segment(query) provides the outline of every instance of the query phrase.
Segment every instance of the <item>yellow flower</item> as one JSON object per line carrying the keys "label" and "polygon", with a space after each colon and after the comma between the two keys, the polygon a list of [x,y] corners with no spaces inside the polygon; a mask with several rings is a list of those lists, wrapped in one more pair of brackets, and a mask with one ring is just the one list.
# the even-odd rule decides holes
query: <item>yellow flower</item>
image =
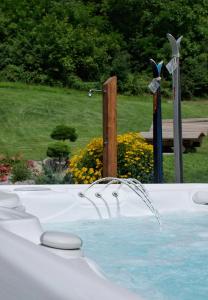
{"label": "yellow flower", "polygon": [[94,173],[94,169],[92,168],[89,169],[89,174],[93,174]]}
{"label": "yellow flower", "polygon": [[[153,167],[153,151],[152,146],[147,144],[139,133],[127,133],[125,134],[119,135],[117,139],[118,143],[118,176],[122,167],[122,175],[126,168],[126,174],[119,176],[122,178],[127,178],[128,176],[132,176],[132,170],[135,175],[136,173],[137,178],[142,178],[143,174],[145,178],[151,178],[150,174],[152,173]],[[75,183],[76,182],[82,183],[86,182],[90,183],[97,179],[102,177],[103,164],[102,163],[103,142],[102,138],[95,138],[81,151],[72,157],[70,161],[69,168],[67,172],[72,174]]]}

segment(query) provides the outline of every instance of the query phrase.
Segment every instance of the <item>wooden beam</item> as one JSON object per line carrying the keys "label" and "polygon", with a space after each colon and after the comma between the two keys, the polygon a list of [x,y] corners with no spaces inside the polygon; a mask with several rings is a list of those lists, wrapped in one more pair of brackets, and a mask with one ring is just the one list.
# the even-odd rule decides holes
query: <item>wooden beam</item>
{"label": "wooden beam", "polygon": [[116,106],[117,98],[117,77],[113,76],[106,81],[103,85],[103,177],[117,177],[117,104]]}

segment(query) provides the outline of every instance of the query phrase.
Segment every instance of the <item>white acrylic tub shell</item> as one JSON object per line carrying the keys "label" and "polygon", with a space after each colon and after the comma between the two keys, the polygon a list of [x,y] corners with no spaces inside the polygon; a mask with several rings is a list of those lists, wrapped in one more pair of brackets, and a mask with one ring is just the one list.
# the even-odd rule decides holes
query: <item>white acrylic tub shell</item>
{"label": "white acrylic tub shell", "polygon": [[32,243],[39,244],[40,242],[40,235],[41,235],[43,231],[40,222],[38,218],[32,215],[25,212],[20,211],[13,209],[11,209],[0,207],[0,228],[3,228],[28,240],[34,242]]}
{"label": "white acrylic tub shell", "polygon": [[[78,254],[73,257],[64,252],[69,250],[57,249],[61,252],[56,254],[56,248],[51,248],[52,252],[48,251],[46,247],[40,246],[40,237],[43,232],[40,222],[67,222],[86,219],[108,218],[110,213],[111,217],[126,216],[131,217],[148,215],[152,214],[143,201],[126,186],[122,186],[118,193],[118,203],[112,195],[113,192],[117,191],[118,185],[112,185],[104,191],[104,185],[97,185],[87,192],[87,196],[90,200],[79,197],[80,192],[84,193],[88,185],[18,186],[0,186],[0,240],[1,244],[0,251],[0,299],[5,300],[96,300],[137,300],[141,298],[119,287],[102,277],[96,265]],[[208,192],[208,184],[160,184],[145,186],[148,191],[153,204],[160,214],[185,211],[194,212],[201,211],[208,212],[208,208],[206,204]],[[17,210],[22,205],[27,209],[25,213]],[[95,196],[97,192],[101,193],[104,199],[100,199]]]}
{"label": "white acrylic tub shell", "polygon": [[0,192],[0,207],[15,208],[22,207],[21,202],[17,194],[15,193],[9,193],[9,194],[5,192],[1,191]]}
{"label": "white acrylic tub shell", "polygon": [[[94,206],[87,200],[78,196],[79,192],[84,192],[89,185],[60,185],[50,186],[44,186],[50,190],[39,191],[37,186],[37,191],[21,190],[16,191],[17,194],[26,208],[27,212],[37,216],[41,222],[64,222],[73,221],[81,219],[98,219],[98,214]],[[148,191],[154,205],[162,215],[162,213],[177,211],[207,211],[208,207],[195,202],[193,200],[196,194],[200,192],[207,194],[208,188],[208,184],[157,184],[159,185],[150,184],[145,186]],[[128,187],[124,186],[119,192],[120,215],[129,217],[133,216],[148,215],[152,214],[146,206]],[[102,200],[95,197],[95,193],[100,191],[102,185],[95,185],[87,194],[93,201],[95,203],[101,214],[102,218],[109,218],[108,211]],[[112,195],[112,192],[116,190],[117,185],[112,185],[104,191],[103,194],[110,209],[112,217],[117,217],[118,211],[115,199]],[[16,186],[8,186],[3,188],[4,190],[13,193]]]}
{"label": "white acrylic tub shell", "polygon": [[45,249],[30,242],[5,230],[0,228],[0,238],[1,242],[0,253],[0,265],[1,269],[0,276],[0,299],[5,300],[99,300],[138,300],[142,298],[135,295],[124,289],[117,286],[97,275],[89,266],[83,258],[79,258],[67,260],[49,252]]}

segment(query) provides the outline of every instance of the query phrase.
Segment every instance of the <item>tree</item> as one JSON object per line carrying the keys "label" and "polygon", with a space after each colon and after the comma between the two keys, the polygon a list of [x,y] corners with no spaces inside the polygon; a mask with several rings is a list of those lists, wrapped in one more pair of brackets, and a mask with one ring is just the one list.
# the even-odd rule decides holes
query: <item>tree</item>
{"label": "tree", "polygon": [[[71,87],[86,90],[100,84],[109,76],[116,74],[118,78],[119,90],[125,92],[135,93],[136,84],[131,85],[132,91],[128,83],[129,78],[139,78],[138,74],[148,75],[149,60],[152,56],[156,60],[164,60],[165,63],[169,61],[171,54],[170,46],[166,37],[167,31],[177,37],[184,36],[181,46],[181,70],[182,86],[186,96],[190,95],[201,96],[207,92],[207,53],[208,31],[208,0],[169,0],[165,1],[157,0],[75,0],[0,0],[0,80],[19,81]],[[197,73],[195,69],[197,63]]]}

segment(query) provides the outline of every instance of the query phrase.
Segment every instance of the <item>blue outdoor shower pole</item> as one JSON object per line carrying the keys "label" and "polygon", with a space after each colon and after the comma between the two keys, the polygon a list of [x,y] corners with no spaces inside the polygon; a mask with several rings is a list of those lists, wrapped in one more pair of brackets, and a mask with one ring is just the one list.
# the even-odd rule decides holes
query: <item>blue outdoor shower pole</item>
{"label": "blue outdoor shower pole", "polygon": [[162,142],[162,123],[161,102],[161,97],[160,82],[161,78],[160,76],[163,63],[164,62],[160,62],[158,65],[153,59],[150,59],[151,64],[152,66],[153,74],[153,78],[154,78],[151,84],[150,85],[152,84],[153,100],[153,146],[154,168],[154,183],[162,183],[163,181],[163,173]]}

